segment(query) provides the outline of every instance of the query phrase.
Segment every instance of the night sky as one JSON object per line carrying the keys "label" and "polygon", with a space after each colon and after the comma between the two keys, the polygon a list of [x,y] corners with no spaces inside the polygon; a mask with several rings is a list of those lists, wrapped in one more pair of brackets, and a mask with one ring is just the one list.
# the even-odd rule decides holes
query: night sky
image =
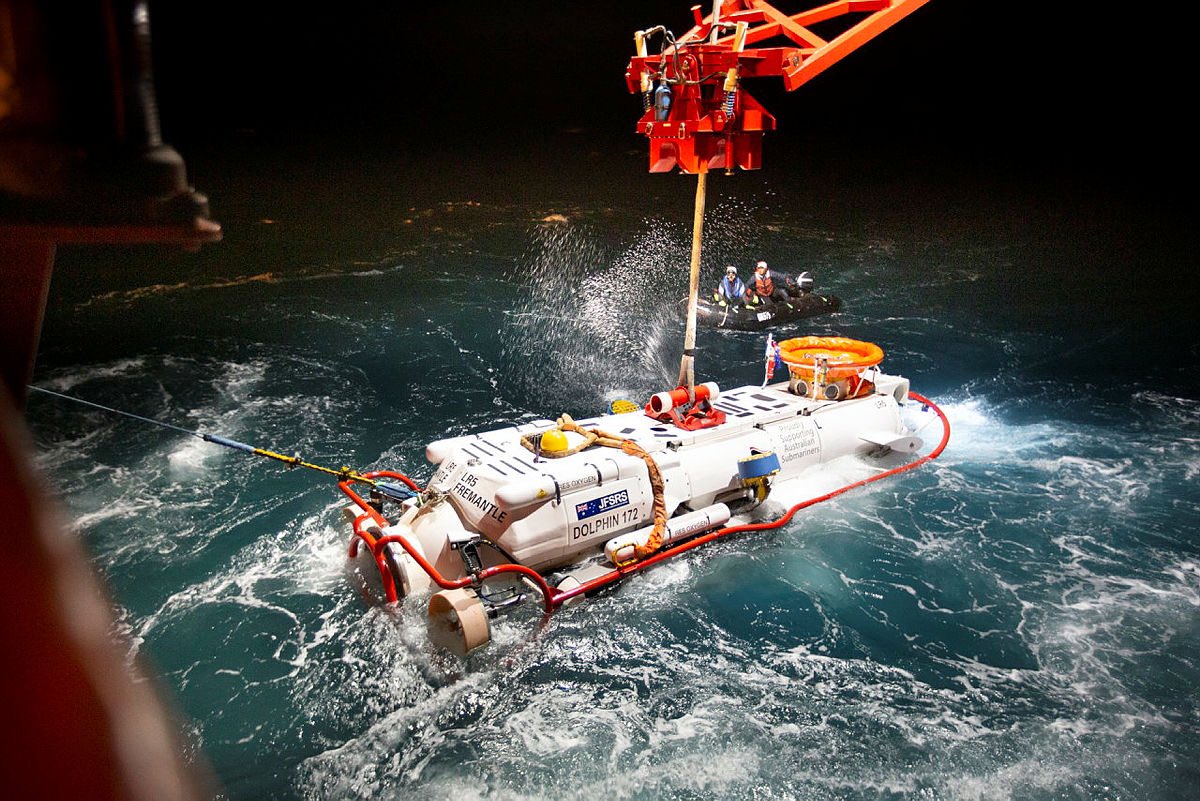
{"label": "night sky", "polygon": [[[681,35],[690,25],[690,4],[684,0],[605,4],[566,2],[395,4],[345,2],[320,13],[299,12],[294,4],[217,1],[203,4],[161,3],[151,6],[161,115],[167,139],[178,146],[246,137],[323,137],[420,147],[424,142],[455,143],[471,151],[526,142],[564,130],[580,131],[600,145],[631,143],[640,100],[626,92],[623,77],[635,30],[661,23]],[[986,3],[969,0],[934,0],[797,92],[785,93],[778,81],[752,81],[746,87],[776,115],[780,130],[768,136],[768,151],[818,138],[901,157],[916,150],[968,169],[1051,171],[1192,196],[1180,179],[1194,171],[1194,125],[1188,119],[1194,94],[1179,25],[1165,20],[1087,16],[1085,4]],[[778,3],[781,10],[794,11],[812,4]]]}

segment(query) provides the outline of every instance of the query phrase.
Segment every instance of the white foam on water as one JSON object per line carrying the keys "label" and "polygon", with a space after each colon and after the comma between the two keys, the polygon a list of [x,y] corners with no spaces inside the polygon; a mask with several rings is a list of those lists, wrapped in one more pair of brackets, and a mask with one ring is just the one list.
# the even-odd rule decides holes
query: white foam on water
{"label": "white foam on water", "polygon": [[182,441],[179,446],[173,449],[167,456],[171,477],[177,481],[197,480],[202,477],[211,460],[217,456],[216,449],[212,444],[198,438],[191,438]]}
{"label": "white foam on water", "polygon": [[[388,773],[388,756],[403,750],[412,730],[432,734],[433,740],[429,744],[432,753],[444,738],[432,724],[452,705],[485,691],[492,678],[491,672],[481,671],[462,676],[458,681],[430,690],[424,697],[408,706],[395,709],[372,725],[333,748],[305,759],[300,768],[308,797],[318,798],[379,798],[398,777]],[[415,761],[401,752],[400,759],[407,766],[402,775],[405,779],[420,780],[423,768],[422,760]]]}
{"label": "white foam on water", "polygon": [[88,454],[108,433],[100,427],[94,427],[78,436],[57,438],[52,440],[41,438],[38,443],[38,450],[34,455],[34,463],[39,471],[48,472],[70,465],[74,469],[78,463],[78,469],[70,471],[71,476],[78,475],[80,484],[90,484],[99,475],[113,468],[97,463],[88,458]]}
{"label": "white foam on water", "polygon": [[606,796],[615,798],[662,797],[682,792],[700,794],[710,797],[721,797],[753,783],[753,779],[760,766],[762,755],[755,750],[729,745],[706,748],[702,752],[680,754],[664,760],[642,758],[635,760],[632,769],[627,765],[619,772],[598,778],[597,789]]}
{"label": "white foam on water", "polygon": [[[1167,563],[1141,577],[1097,571],[1094,559],[1086,556],[1061,567],[1065,578],[1059,581],[1059,598],[1038,610],[1036,630],[1031,632],[1031,642],[1042,664],[1054,670],[1083,700],[1140,716],[1153,715],[1153,708],[1140,698],[1137,688],[1128,686],[1132,677],[1126,669],[1147,649],[1156,650],[1179,633],[1194,630],[1196,610],[1200,605],[1200,576],[1184,562]],[[1179,663],[1176,669],[1200,676],[1200,664]],[[1102,565],[1106,571],[1121,566],[1115,563]]]}
{"label": "white foam on water", "polygon": [[53,374],[42,381],[42,385],[51,390],[67,394],[78,386],[94,381],[104,381],[143,373],[148,361],[143,357],[131,357],[105,364],[95,365],[77,366],[66,371]]}
{"label": "white foam on water", "polygon": [[560,706],[556,706],[548,697],[533,698],[529,706],[506,717],[503,722],[503,727],[515,741],[520,742],[529,753],[537,756],[558,755],[570,749],[585,747],[589,741],[572,728],[573,716],[566,715]]}
{"label": "white foam on water", "polygon": [[[1172,476],[1195,476],[1195,445],[1144,456],[1121,454],[1085,423],[1009,423],[1003,406],[967,395],[942,404],[955,429],[943,459],[801,513],[818,527],[792,524],[768,545],[732,540],[717,547],[721,561],[754,560],[765,550],[785,550],[788,565],[809,561],[814,575],[790,582],[814,607],[815,632],[797,647],[778,648],[755,632],[757,610],[704,582],[713,575],[710,559],[685,557],[648,570],[615,591],[561,612],[537,636],[531,615],[498,619],[491,649],[460,666],[431,652],[419,598],[390,609],[366,609],[342,579],[347,532],[335,501],[312,503],[285,525],[254,529],[257,511],[214,512],[199,499],[162,500],[162,490],[207,474],[235,497],[253,481],[237,460],[204,455],[207,444],[180,438],[152,448],[137,470],[100,469],[81,481],[110,480],[79,520],[85,531],[119,525],[134,531],[101,557],[116,566],[187,539],[143,535],[190,518],[195,541],[211,544],[234,529],[250,536],[213,575],[170,593],[144,619],[122,618],[136,644],[187,638],[193,626],[214,622],[232,630],[215,650],[171,674],[183,694],[215,676],[236,686],[231,708],[269,691],[285,695],[281,720],[250,720],[223,737],[244,744],[274,741],[287,726],[322,732],[299,766],[297,789],[309,797],[379,798],[391,796],[525,798],[576,786],[617,798],[673,796],[838,798],[854,794],[986,799],[1069,792],[1092,773],[1140,759],[1176,726],[1159,713],[1138,668],[1147,655],[1161,655],[1183,679],[1200,669],[1162,644],[1192,631],[1200,596],[1200,567],[1164,546],[1144,545],[1131,560],[1116,533],[1141,526],[1138,516]],[[236,438],[272,425],[288,433],[326,425],[331,398],[260,397],[274,366],[253,360],[222,367],[210,406],[185,412],[196,425]],[[862,477],[863,466],[847,459],[794,494],[781,487],[777,503],[795,502]],[[863,546],[873,572],[856,572],[811,546],[843,541]],[[1194,405],[1151,397],[1150,410],[1189,426]],[[454,345],[487,392],[498,389],[489,365]],[[1063,506],[1099,512],[1108,525],[1077,527]],[[895,637],[894,664],[880,663],[873,636]],[[935,576],[977,583],[966,592],[942,595]],[[901,618],[905,613],[937,619],[945,628],[925,630]],[[78,448],[92,449],[111,432],[78,438]],[[131,361],[112,375],[136,377],[141,369]],[[599,317],[589,336],[620,323]],[[260,626],[265,640],[252,639],[239,625]],[[978,645],[1008,639],[1008,652]]]}
{"label": "white foam on water", "polygon": [[952,782],[944,782],[948,797],[960,801],[1007,801],[1014,797],[1014,790],[1018,789],[1024,793],[1035,792],[1043,793],[1075,789],[1084,773],[1079,767],[1051,762],[1043,758],[1030,757],[983,774],[969,772],[955,776]]}
{"label": "white foam on water", "polygon": [[952,396],[949,400],[937,402],[951,424],[951,439],[945,454],[952,461],[992,463],[1017,462],[1030,452],[1055,447],[1063,433],[1060,427],[1046,422],[1016,425],[1006,423],[985,399],[977,398],[956,399]]}

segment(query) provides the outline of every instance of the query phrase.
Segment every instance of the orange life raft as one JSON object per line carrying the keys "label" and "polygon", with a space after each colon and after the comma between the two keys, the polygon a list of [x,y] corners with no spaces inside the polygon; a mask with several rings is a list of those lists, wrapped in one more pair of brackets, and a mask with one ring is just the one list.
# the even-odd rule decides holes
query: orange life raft
{"label": "orange life raft", "polygon": [[831,382],[857,375],[861,370],[878,365],[883,360],[884,352],[877,344],[841,337],[824,337],[809,336],[784,340],[779,343],[780,356],[795,377],[810,380],[823,359],[828,369],[824,377],[825,381]]}

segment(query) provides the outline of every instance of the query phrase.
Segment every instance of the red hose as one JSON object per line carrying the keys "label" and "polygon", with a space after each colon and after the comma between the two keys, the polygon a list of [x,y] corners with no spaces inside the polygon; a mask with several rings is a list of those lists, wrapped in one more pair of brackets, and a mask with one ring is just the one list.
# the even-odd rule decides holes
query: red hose
{"label": "red hose", "polygon": [[822,495],[800,502],[793,506],[781,517],[774,521],[722,528],[659,552],[633,564],[618,568],[569,590],[555,592],[552,600],[554,609],[571,598],[600,588],[628,575],[686,551],[730,534],[775,529],[787,524],[796,512],[864,485],[917,467],[940,456],[948,444],[950,433],[950,423],[940,408],[920,394],[910,391],[908,396],[936,412],[943,425],[943,435],[941,441],[930,453],[914,461],[866,478]]}
{"label": "red hose", "polygon": [[[667,559],[731,534],[775,529],[786,525],[798,511],[838,496],[858,487],[910,470],[939,457],[947,445],[950,437],[950,424],[944,412],[934,403],[920,394],[910,391],[908,396],[935,412],[943,424],[943,437],[933,451],[907,464],[890,469],[824,494],[797,503],[782,516],[774,521],[721,528],[654,554],[631,565],[620,567],[569,590],[559,590],[548,585],[543,576],[532,569],[520,564],[505,564],[486,568],[475,577],[447,579],[402,535],[387,535],[376,538],[360,526],[368,517],[381,528],[388,527],[388,521],[353,490],[348,481],[339,482],[339,488],[366,513],[356,518],[349,556],[356,557],[359,537],[368,544],[380,570],[388,603],[398,600],[391,574],[383,560],[382,548],[389,543],[398,543],[441,589],[457,589],[505,573],[516,573],[532,581],[542,595],[545,611],[551,612],[572,598],[598,589]],[[384,477],[402,480],[415,491],[421,490],[404,475],[388,471],[378,471],[363,474],[366,478]]]}
{"label": "red hose", "polygon": [[[352,483],[349,479],[338,484],[340,490],[345,494],[360,508],[364,510],[380,528],[387,527],[390,523],[350,487]],[[383,477],[400,480],[415,492],[424,491],[417,484],[404,474],[392,471],[372,471],[361,474],[363,478],[371,479]],[[356,554],[352,553],[352,557]]]}
{"label": "red hose", "polygon": [[377,478],[389,478],[399,480],[406,484],[409,488],[418,493],[424,491],[414,481],[405,475],[394,471],[373,471],[362,474],[363,477],[372,479]]}

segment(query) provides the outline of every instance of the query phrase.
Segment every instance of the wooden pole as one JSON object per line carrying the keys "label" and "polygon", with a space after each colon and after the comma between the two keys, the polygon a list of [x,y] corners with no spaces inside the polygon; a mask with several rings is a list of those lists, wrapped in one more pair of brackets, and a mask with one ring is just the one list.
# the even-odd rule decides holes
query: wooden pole
{"label": "wooden pole", "polygon": [[690,396],[694,391],[694,360],[697,320],[697,307],[700,272],[701,248],[706,192],[706,172],[699,172],[697,176],[691,257],[687,317],[684,348],[677,385],[688,388]]}

